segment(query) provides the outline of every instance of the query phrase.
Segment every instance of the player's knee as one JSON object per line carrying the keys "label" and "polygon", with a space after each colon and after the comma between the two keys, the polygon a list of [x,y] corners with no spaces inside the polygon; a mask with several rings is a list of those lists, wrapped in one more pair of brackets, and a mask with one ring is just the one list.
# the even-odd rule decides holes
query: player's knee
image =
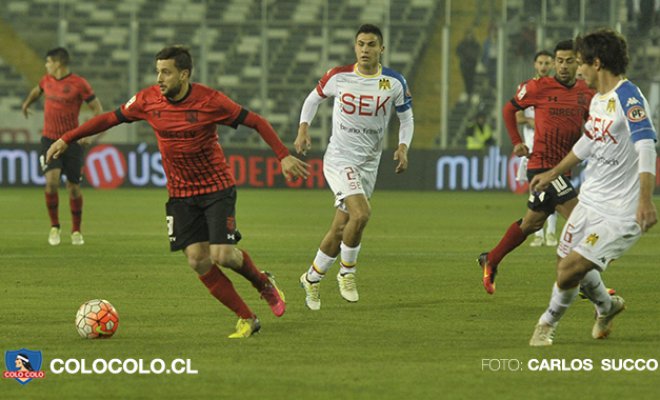
{"label": "player's knee", "polygon": [[558,265],[557,276],[557,285],[560,289],[565,290],[571,289],[577,286],[584,276],[584,275],[578,265],[570,263],[561,263]]}
{"label": "player's knee", "polygon": [[211,255],[211,259],[214,264],[224,267],[235,269],[240,268],[241,266],[240,260],[234,247],[229,247],[225,248],[224,246],[217,251],[213,251]]}
{"label": "player's knee", "polygon": [[199,274],[203,274],[207,272],[211,268],[212,264],[207,252],[198,251],[189,247],[185,250],[185,254],[187,258],[188,265],[195,271]]}
{"label": "player's knee", "polygon": [[350,218],[352,220],[358,225],[362,227],[366,226],[370,218],[371,214],[371,210],[369,209],[361,209],[351,213]]}

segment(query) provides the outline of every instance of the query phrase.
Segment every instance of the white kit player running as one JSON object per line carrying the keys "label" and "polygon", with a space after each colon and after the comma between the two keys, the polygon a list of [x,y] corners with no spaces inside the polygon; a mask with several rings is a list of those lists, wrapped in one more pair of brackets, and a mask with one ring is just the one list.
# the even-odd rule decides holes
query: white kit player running
{"label": "white kit player running", "polygon": [[622,36],[611,30],[600,30],[576,39],[576,48],[579,66],[578,70],[589,86],[598,90],[591,103],[584,134],[565,158],[553,169],[534,177],[530,185],[532,190],[543,191],[559,174],[586,159],[585,179],[579,194],[579,201],[565,225],[558,248],[557,282],[554,286],[549,306],[539,319],[530,342],[530,346],[547,346],[553,343],[555,330],[561,317],[578,295],[578,285],[596,307],[597,317],[591,333],[594,339],[605,339],[611,332],[613,318],[625,309],[624,300],[618,296],[610,296],[604,286],[601,275],[611,261],[617,259],[637,242],[641,235],[657,223],[657,211],[652,199],[656,168],[656,131],[649,117],[649,106],[638,87],[623,78],[628,61],[627,45]]}
{"label": "white kit player running", "polygon": [[355,38],[356,63],[331,69],[321,79],[316,87],[308,96],[303,104],[298,135],[294,143],[297,152],[303,154],[311,148],[311,139],[308,130],[320,103],[329,97],[334,97],[332,134],[324,156],[324,176],[335,196],[335,215],[329,230],[324,236],[311,266],[300,278],[301,285],[306,293],[306,306],[312,310],[320,310],[320,304],[319,283],[340,255],[340,268],[337,276],[341,297],[350,302],[357,302],[359,298],[355,281],[356,265],[363,231],[370,217],[370,200],[376,181],[378,168],[389,121],[395,109],[400,122],[399,144],[394,153],[394,160],[399,161],[394,170],[397,174],[406,171],[408,163],[407,152],[411,142],[414,128],[411,97],[405,79],[397,72],[381,66],[380,57],[384,50],[382,34],[377,26],[366,24],[360,27]]}
{"label": "white kit player running", "polygon": [[[516,116],[517,122],[523,126],[523,135],[524,143],[528,148],[530,153],[533,152],[534,134],[535,130],[534,119],[535,114],[534,107],[528,107],[523,110],[516,112]],[[546,232],[542,228],[535,232],[534,239],[530,242],[530,246],[535,247],[539,247],[544,244],[553,247],[557,245],[556,231],[557,213],[556,211],[548,216]],[[554,60],[552,53],[546,50],[541,50],[536,53],[534,57],[534,67],[536,74],[533,79],[537,79],[547,76],[551,71]],[[528,182],[527,169],[528,157],[521,157],[516,180],[520,182]]]}

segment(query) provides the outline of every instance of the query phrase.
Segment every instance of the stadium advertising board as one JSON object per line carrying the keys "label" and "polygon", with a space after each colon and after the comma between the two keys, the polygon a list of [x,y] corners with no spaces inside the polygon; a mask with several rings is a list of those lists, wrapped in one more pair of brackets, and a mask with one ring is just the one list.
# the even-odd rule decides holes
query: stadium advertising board
{"label": "stadium advertising board", "polygon": [[[517,193],[527,193],[527,183],[521,184],[515,180],[519,164],[519,158],[503,152],[499,147],[492,147],[484,152],[415,150],[409,151],[409,169],[404,174],[394,175],[395,164],[389,151],[383,152],[376,189],[399,190],[456,191],[509,191]],[[167,184],[158,147],[142,143],[137,145],[119,145],[101,144],[91,147],[86,153],[84,173],[84,185],[102,189],[112,189],[122,187],[163,187]],[[238,186],[254,188],[286,188],[319,189],[327,188],[322,169],[322,152],[312,152],[304,159],[312,166],[309,180],[288,182],[283,178],[278,160],[270,150],[224,149],[227,161],[234,174]],[[44,186],[45,182],[39,163],[40,147],[36,145],[3,145],[0,149],[0,187]],[[584,177],[579,168],[573,175],[573,183],[577,188]],[[660,193],[660,162],[657,162],[656,193]]]}

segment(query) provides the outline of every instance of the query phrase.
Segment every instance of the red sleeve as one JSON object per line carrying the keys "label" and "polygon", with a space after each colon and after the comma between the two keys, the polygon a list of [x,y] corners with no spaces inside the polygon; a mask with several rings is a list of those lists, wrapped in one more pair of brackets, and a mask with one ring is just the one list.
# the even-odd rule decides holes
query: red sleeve
{"label": "red sleeve", "polygon": [[268,121],[258,114],[253,112],[247,112],[242,124],[256,130],[264,140],[273,150],[276,154],[279,160],[281,160],[290,154],[289,151],[279,138],[275,131]]}
{"label": "red sleeve", "polygon": [[81,78],[80,81],[80,93],[83,100],[88,103],[89,102],[94,100],[95,99],[95,95],[93,91],[91,86],[85,79]]}
{"label": "red sleeve", "polygon": [[115,111],[110,111],[94,117],[78,127],[65,133],[61,138],[65,143],[69,144],[74,141],[84,137],[91,136],[97,133],[102,132],[121,123],[121,122],[117,116]]}
{"label": "red sleeve", "polygon": [[524,109],[536,105],[536,95],[538,91],[539,80],[531,79],[519,85],[517,92],[513,99],[520,109]]}
{"label": "red sleeve", "polygon": [[125,104],[121,105],[117,111],[119,115],[117,116],[121,122],[133,122],[138,120],[142,120],[146,119],[146,115],[143,110],[144,90],[139,92],[126,102]]}
{"label": "red sleeve", "polygon": [[523,142],[519,132],[518,127],[517,121],[515,115],[519,109],[513,105],[513,100],[506,103],[502,110],[504,122],[509,136],[513,145],[515,146]]}
{"label": "red sleeve", "polygon": [[45,84],[46,78],[47,80],[47,75],[45,75],[40,79],[39,84],[39,86],[42,92],[43,92]]}

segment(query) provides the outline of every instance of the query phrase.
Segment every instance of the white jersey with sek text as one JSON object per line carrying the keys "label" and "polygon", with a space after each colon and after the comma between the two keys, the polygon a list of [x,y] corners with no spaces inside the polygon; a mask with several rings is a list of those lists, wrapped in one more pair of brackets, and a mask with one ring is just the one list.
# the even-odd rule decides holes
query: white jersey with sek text
{"label": "white jersey with sek text", "polygon": [[[379,73],[369,76],[361,74],[357,68],[357,63],[329,70],[320,80],[314,91],[310,94],[306,103],[315,97],[320,101],[329,97],[334,97],[332,134],[323,159],[335,163],[357,166],[365,170],[377,170],[382,150],[383,142],[392,113],[396,110],[402,125],[399,136],[399,143],[405,143],[409,148],[412,137],[412,100],[405,78],[396,71],[379,66]],[[310,123],[316,111],[316,107],[304,107],[300,121]]]}
{"label": "white jersey with sek text", "polygon": [[580,158],[588,160],[585,172],[585,180],[580,190],[579,203],[605,216],[617,218],[635,218],[639,196],[639,170],[638,166],[639,156],[635,148],[635,142],[645,139],[657,140],[656,133],[651,120],[647,101],[637,86],[626,80],[622,80],[614,89],[607,93],[594,95],[590,106],[589,117],[585,125],[585,133],[573,150]]}

